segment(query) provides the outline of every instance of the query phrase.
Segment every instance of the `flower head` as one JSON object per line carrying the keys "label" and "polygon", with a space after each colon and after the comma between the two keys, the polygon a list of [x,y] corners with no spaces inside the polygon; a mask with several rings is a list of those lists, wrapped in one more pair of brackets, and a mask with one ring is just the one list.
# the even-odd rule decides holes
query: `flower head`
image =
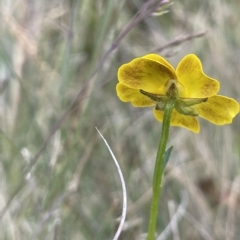
{"label": "flower head", "polygon": [[219,95],[217,95],[220,85],[218,81],[207,76],[203,72],[200,60],[193,54],[185,56],[180,62],[175,70],[172,65],[161,56],[154,54],[149,54],[135,59],[128,63],[121,66],[118,71],[118,82],[116,89],[118,97],[124,102],[131,102],[134,107],[144,107],[155,106],[154,111],[154,115],[157,120],[162,122],[164,111],[167,101],[174,99],[175,103],[170,122],[171,126],[178,126],[187,128],[192,131],[197,133],[200,129],[199,123],[196,117],[197,115],[215,124],[220,125],[231,123],[233,118],[239,113],[239,104],[234,99]]}

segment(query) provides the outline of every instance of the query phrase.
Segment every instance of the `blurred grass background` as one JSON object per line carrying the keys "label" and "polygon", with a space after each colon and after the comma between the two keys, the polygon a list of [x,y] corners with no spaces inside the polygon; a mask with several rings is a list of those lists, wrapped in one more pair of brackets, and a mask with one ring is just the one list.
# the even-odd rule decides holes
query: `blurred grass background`
{"label": "blurred grass background", "polygon": [[[238,26],[240,21],[238,0],[227,1],[219,0],[174,1],[168,8],[168,13],[157,16],[157,10],[152,7],[150,16],[143,16],[141,22],[134,27],[130,23],[130,31],[117,42],[116,39],[142,7],[148,1],[140,0],[121,1],[113,0],[43,0],[39,1],[21,0],[1,0],[0,5],[0,143],[0,209],[5,213],[1,220],[0,239],[89,240],[112,239],[119,224],[117,220],[122,211],[122,194],[119,176],[107,149],[94,128],[98,127],[109,143],[121,166],[126,181],[128,196],[128,212],[125,226],[120,240],[144,239],[147,230],[154,163],[161,127],[161,123],[155,121],[151,109],[134,108],[129,104],[121,103],[115,92],[117,70],[120,65],[142,55],[152,52],[158,53],[167,58],[174,66],[188,53],[194,53],[201,59],[205,73],[219,80],[221,84],[220,94],[233,97],[240,103],[240,31]],[[231,125],[219,127],[200,119],[201,131],[198,135],[176,127],[171,128],[169,145],[175,145],[166,172],[157,228],[159,239],[187,240],[216,239],[240,239],[240,119],[238,115]],[[60,127],[55,125],[80,91],[79,97]],[[205,32],[201,37],[183,41],[185,37]],[[96,74],[92,76],[98,65],[101,64]],[[173,41],[178,43],[165,47]],[[51,138],[48,136],[56,130]],[[110,48],[109,55],[105,55]]]}

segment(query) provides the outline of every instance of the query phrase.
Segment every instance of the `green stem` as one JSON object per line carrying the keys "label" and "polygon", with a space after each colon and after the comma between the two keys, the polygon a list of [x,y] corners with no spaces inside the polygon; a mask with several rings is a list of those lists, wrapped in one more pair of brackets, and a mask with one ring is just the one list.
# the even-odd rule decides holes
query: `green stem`
{"label": "green stem", "polygon": [[161,194],[162,184],[162,180],[164,169],[164,154],[165,152],[168,139],[170,124],[170,122],[172,110],[174,106],[174,100],[170,100],[166,105],[164,112],[161,136],[159,144],[158,149],[155,166],[153,181],[153,194],[152,198],[150,216],[148,232],[148,236],[147,240],[154,240],[158,212],[158,208],[160,196]]}

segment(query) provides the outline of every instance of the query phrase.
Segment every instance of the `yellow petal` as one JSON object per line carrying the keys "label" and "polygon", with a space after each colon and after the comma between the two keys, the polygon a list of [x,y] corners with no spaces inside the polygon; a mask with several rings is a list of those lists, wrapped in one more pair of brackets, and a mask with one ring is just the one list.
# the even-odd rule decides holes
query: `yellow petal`
{"label": "yellow petal", "polygon": [[154,106],[156,103],[148,97],[142,94],[141,94],[139,90],[130,88],[120,83],[118,83],[116,87],[117,94],[121,101],[126,102],[131,102],[133,106],[137,107],[141,107]]}
{"label": "yellow petal", "polygon": [[239,113],[239,104],[234,99],[223,96],[217,95],[216,96],[210,97],[207,102],[202,103],[195,106],[197,108],[199,115],[200,116],[205,119],[215,124],[220,125],[231,123],[233,118]]}
{"label": "yellow petal", "polygon": [[219,90],[219,83],[218,81],[207,76],[203,73],[202,66],[200,61],[197,57],[196,55],[192,54],[185,56],[180,62],[177,67],[176,71],[178,79],[179,82],[185,87],[185,91],[180,95],[180,97],[187,98],[203,98],[210,97],[216,95]]}
{"label": "yellow petal", "polygon": [[167,60],[160,56],[155,54],[149,54],[142,57],[143,58],[144,58],[156,61],[165,66],[169,69],[170,69],[173,74],[174,72],[174,79],[177,80],[177,77],[175,73],[175,69],[173,67]]}
{"label": "yellow petal", "polygon": [[[197,133],[201,130],[200,129],[199,123],[196,117],[191,116],[187,116],[179,113],[174,109],[173,108],[170,125],[173,126],[177,126],[186,128],[196,133]],[[158,110],[154,109],[154,115],[157,120],[161,122],[163,121],[163,111]]]}
{"label": "yellow petal", "polygon": [[175,73],[164,65],[156,61],[144,58],[136,58],[130,62],[121,66],[118,71],[118,78],[119,82],[131,88],[136,89],[141,89],[147,92],[155,94],[165,95],[165,90],[164,86],[169,79],[174,79]]}

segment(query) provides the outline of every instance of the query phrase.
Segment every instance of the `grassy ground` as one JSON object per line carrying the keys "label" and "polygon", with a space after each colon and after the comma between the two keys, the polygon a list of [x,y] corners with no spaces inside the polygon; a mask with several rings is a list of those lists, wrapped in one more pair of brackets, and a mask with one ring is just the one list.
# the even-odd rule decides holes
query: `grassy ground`
{"label": "grassy ground", "polygon": [[[0,5],[0,196],[0,208],[2,212],[0,239],[14,239],[93,240],[112,239],[117,228],[122,206],[122,195],[120,182],[117,171],[105,145],[94,127],[98,127],[111,146],[121,166],[126,181],[128,196],[128,210],[125,228],[121,236],[121,240],[143,239],[147,230],[154,162],[161,127],[160,123],[154,120],[151,109],[138,109],[119,101],[114,91],[117,81],[116,72],[120,65],[146,53],[155,52],[165,56],[175,66],[184,55],[194,52],[201,59],[205,73],[219,80],[221,84],[220,94],[230,96],[240,102],[240,37],[238,0],[227,1],[219,0],[176,1],[168,8],[169,12],[158,16],[152,16],[158,11],[153,7],[149,12],[141,6],[148,1],[138,0],[125,1],[109,0],[47,0],[35,1],[23,0],[13,1],[1,0]],[[201,131],[198,135],[176,127],[171,129],[169,145],[175,145],[166,171],[157,231],[161,239],[186,240],[199,239],[240,240],[240,176],[240,117],[236,116],[232,125],[220,127],[201,120]],[[173,217],[177,213],[178,217],[176,222]],[[201,37],[193,37],[200,32]],[[140,9],[140,14],[133,18]]]}

